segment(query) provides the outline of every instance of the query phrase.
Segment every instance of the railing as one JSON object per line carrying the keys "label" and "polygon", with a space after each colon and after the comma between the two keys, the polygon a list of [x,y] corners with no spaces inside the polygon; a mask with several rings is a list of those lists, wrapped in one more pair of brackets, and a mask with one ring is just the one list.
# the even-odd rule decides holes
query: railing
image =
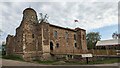
{"label": "railing", "polygon": [[88,51],[94,55],[117,55],[117,54],[116,50],[90,50]]}
{"label": "railing", "polygon": [[[95,56],[95,55],[117,55],[117,54],[120,54],[120,52],[119,52],[120,50],[119,51],[116,51],[116,50],[88,50],[88,51],[85,51],[85,50],[74,50],[74,51],[71,51],[71,50],[54,50],[54,51],[51,51],[51,54],[69,54],[69,55],[81,55],[81,54],[87,54],[90,53],[93,54]],[[119,53],[118,52],[119,52]]]}
{"label": "railing", "polygon": [[52,53],[50,54],[65,54],[74,55],[78,55],[88,53],[86,50],[73,50],[75,51],[67,50],[55,50],[50,52]]}

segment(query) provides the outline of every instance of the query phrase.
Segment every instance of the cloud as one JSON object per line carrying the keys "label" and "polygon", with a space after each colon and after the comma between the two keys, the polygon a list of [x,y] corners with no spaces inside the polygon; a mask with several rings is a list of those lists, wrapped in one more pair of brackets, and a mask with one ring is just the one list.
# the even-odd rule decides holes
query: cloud
{"label": "cloud", "polygon": [[[2,11],[2,15],[0,17],[3,20],[0,20],[0,26],[2,23],[2,28],[0,28],[5,34],[5,35],[10,34],[15,34],[15,29],[20,25],[22,18],[22,13],[24,9],[30,6],[36,10],[37,14],[41,13],[46,14],[48,14],[49,18],[49,20],[48,18],[49,23],[57,25],[64,27],[74,28],[77,27],[83,28],[87,30],[88,31],[90,30],[104,27],[116,24],[118,24],[118,16],[117,18],[118,12],[118,6],[117,2],[3,2],[5,3],[1,3],[1,7],[0,11]],[[78,23],[74,23],[75,18],[76,19],[80,21]]]}
{"label": "cloud", "polygon": [[1,0],[0,2],[118,2],[120,0]]}

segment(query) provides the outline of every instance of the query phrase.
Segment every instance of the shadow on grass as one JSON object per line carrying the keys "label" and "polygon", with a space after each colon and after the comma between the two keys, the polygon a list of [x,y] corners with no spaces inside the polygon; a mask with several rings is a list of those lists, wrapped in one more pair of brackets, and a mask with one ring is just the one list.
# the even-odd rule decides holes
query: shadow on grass
{"label": "shadow on grass", "polygon": [[8,59],[13,60],[24,61],[22,57],[18,55],[6,55],[2,56],[2,59]]}
{"label": "shadow on grass", "polygon": [[116,63],[120,63],[120,59],[118,58],[105,58],[103,59],[99,59],[95,61],[91,62],[93,61],[89,62],[89,64],[107,64]]}
{"label": "shadow on grass", "polygon": [[55,65],[84,65],[92,64],[90,65],[95,64],[105,64],[118,63],[120,62],[120,59],[116,58],[103,58],[105,59],[100,59],[93,61],[89,61],[89,63],[87,64],[87,62],[85,61],[80,62],[82,61],[71,61],[67,60],[61,61],[34,61],[41,64]]}
{"label": "shadow on grass", "polygon": [[[33,63],[35,62],[36,63],[48,65],[87,65],[86,61],[82,61],[78,60],[79,61],[71,60],[73,61],[69,60],[64,60],[60,61],[60,60],[46,61],[34,60]],[[120,63],[120,59],[116,58],[97,58],[99,59],[92,61],[90,61],[87,63],[92,65],[93,64],[107,64],[116,63]],[[9,59],[13,60],[24,61],[21,56],[15,55],[9,55],[5,56],[2,56],[3,59]]]}

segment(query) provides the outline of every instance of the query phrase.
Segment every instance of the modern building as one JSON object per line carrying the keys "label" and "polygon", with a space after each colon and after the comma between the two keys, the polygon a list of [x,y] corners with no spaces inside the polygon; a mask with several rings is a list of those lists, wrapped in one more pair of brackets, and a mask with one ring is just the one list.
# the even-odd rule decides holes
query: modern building
{"label": "modern building", "polygon": [[98,41],[96,45],[96,49],[100,51],[101,50],[106,50],[106,55],[119,55],[120,57],[120,39],[107,39],[109,40],[104,40]]}
{"label": "modern building", "polygon": [[120,50],[120,41],[119,43],[120,39],[110,39],[108,40],[102,40],[97,42],[96,47],[100,49],[107,49],[105,48],[109,49],[113,49]]}
{"label": "modern building", "polygon": [[25,60],[29,61],[27,60],[37,59],[35,58],[42,60],[47,60],[52,59],[58,57],[70,56],[76,55],[80,55],[84,53],[87,53],[88,49],[87,51],[86,38],[86,30],[79,28],[72,29],[68,28],[61,27],[59,26],[53,25],[49,23],[43,19],[40,21],[38,21],[37,14],[35,10],[31,8],[26,8],[23,12],[23,18],[19,27],[17,29],[16,27],[16,32],[15,36],[11,35],[8,35],[6,39],[6,45],[7,55],[16,54],[22,56]]}

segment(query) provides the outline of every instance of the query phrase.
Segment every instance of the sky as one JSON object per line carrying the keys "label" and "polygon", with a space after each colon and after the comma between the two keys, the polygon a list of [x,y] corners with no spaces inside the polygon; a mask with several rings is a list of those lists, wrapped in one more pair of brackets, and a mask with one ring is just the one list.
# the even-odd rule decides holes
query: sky
{"label": "sky", "polygon": [[[4,2],[0,2],[0,21],[0,43],[1,45],[1,41],[5,41],[8,34],[15,35],[16,31],[15,31],[16,29],[20,24],[22,20],[23,15],[22,17],[23,10],[29,7],[34,8],[37,13],[38,18],[40,18],[39,12],[40,13],[46,14],[50,17],[48,19],[49,23],[63,27],[66,27],[74,29],[75,27],[79,27],[85,29],[87,33],[92,32],[99,32],[101,36],[101,40],[110,39],[112,39],[112,33],[118,31],[118,0],[114,0],[114,3],[112,0],[108,2],[95,0],[90,0],[93,2],[85,1],[85,2],[82,0],[80,2],[76,2],[79,0],[75,0],[70,2],[65,1],[61,1],[61,2],[53,0],[54,1],[47,0],[49,1],[44,1],[43,0],[39,1],[33,0],[36,2],[32,2],[32,0],[29,0],[29,2],[18,2],[21,0],[17,0],[14,2],[9,0],[6,2],[5,2],[2,0]],[[76,22],[75,24],[74,20],[78,20],[77,24]]]}

